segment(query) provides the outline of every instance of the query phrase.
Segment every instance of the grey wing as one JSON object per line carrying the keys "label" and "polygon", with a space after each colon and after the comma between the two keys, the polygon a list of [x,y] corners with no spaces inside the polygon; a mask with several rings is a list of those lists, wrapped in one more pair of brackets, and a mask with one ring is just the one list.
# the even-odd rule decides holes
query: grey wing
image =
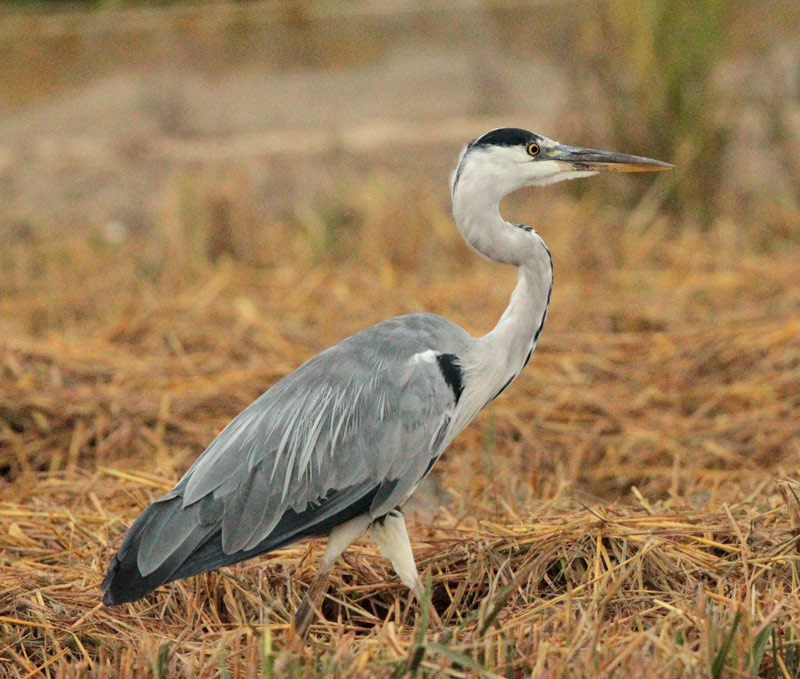
{"label": "grey wing", "polygon": [[180,497],[183,518],[164,530],[143,535],[137,559],[139,569],[144,575],[160,567],[200,524],[221,532],[221,549],[226,554],[252,551],[280,530],[285,516],[295,517],[293,525],[282,528],[303,535],[312,533],[315,525],[322,526],[348,506],[369,501],[368,510],[374,518],[384,514],[409,496],[437,458],[459,394],[442,372],[439,355],[457,356],[471,339],[461,328],[433,315],[411,315],[387,321],[351,337],[303,364],[244,410],[218,436],[165,499]]}

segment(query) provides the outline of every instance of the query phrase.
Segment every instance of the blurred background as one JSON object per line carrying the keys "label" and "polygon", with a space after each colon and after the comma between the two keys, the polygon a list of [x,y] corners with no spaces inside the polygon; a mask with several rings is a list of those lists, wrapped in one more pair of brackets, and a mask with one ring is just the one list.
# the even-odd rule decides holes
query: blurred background
{"label": "blurred background", "polygon": [[493,124],[531,126],[554,137],[631,148],[680,163],[682,173],[663,198],[671,208],[707,224],[723,212],[739,216],[745,211],[772,226],[797,205],[800,11],[793,2],[728,0],[609,0],[605,2],[503,1],[344,2],[306,1],[221,3],[33,2],[4,3],[0,30],[2,218],[7,226],[58,222],[62,228],[99,227],[112,240],[155,231],[178,181],[190,174],[217,177],[239,172],[263,210],[279,215],[296,208],[298,195],[309,205],[323,204],[345,185],[377,170],[400,173],[440,196],[456,147]]}
{"label": "blurred background", "polygon": [[[96,471],[100,465],[142,466],[171,482],[238,409],[307,357],[364,326],[404,312],[427,310],[446,315],[476,333],[488,332],[506,304],[515,273],[481,261],[464,247],[449,218],[448,176],[462,144],[496,126],[526,127],[566,143],[619,150],[672,162],[678,169],[658,177],[605,177],[512,196],[503,207],[507,218],[537,227],[555,254],[556,284],[544,342],[518,387],[471,431],[437,477],[454,498],[467,489],[457,471],[475,455],[477,488],[486,488],[502,463],[521,503],[570,488],[602,497],[621,497],[637,482],[661,498],[696,483],[704,488],[713,469],[741,480],[742,472],[797,461],[795,380],[800,248],[800,4],[791,0],[421,1],[144,2],[4,2],[0,19],[0,345],[6,353],[0,409],[0,472],[7,482],[27,474]],[[510,444],[513,452],[492,463],[482,451]],[[766,341],[781,341],[781,359],[768,348],[753,352]]]}

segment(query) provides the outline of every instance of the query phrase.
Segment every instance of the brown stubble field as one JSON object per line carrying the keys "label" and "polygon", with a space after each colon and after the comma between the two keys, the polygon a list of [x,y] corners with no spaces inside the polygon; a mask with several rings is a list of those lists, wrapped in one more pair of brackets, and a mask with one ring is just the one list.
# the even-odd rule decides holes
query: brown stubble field
{"label": "brown stubble field", "polygon": [[[8,12],[0,32],[0,225],[0,677],[66,678],[213,677],[658,677],[800,678],[800,163],[800,121],[796,72],[796,2],[761,4],[723,0],[573,3],[578,21],[558,3],[431,3],[416,13],[392,3],[221,3],[62,13]],[[224,570],[164,586],[137,604],[102,608],[99,587],[108,561],[137,513],[171,486],[234,415],[302,361],[363,327],[399,314],[424,310],[447,316],[475,334],[487,333],[502,313],[515,282],[514,271],[482,261],[462,243],[450,219],[446,180],[461,143],[495,126],[527,125],[564,141],[659,157],[678,167],[658,177],[603,177],[513,195],[502,205],[505,218],[535,226],[554,253],[555,286],[545,330],[527,370],[452,445],[408,506],[409,532],[431,595],[420,610],[369,541],[358,541],[335,570],[323,613],[303,645],[288,624],[322,554],[322,541],[304,543]],[[446,629],[429,625],[431,605]]]}
{"label": "brown stubble field", "polygon": [[213,574],[170,585],[136,604],[103,609],[98,586],[108,559],[135,515],[173,483],[230,417],[305,358],[370,322],[422,308],[453,318],[475,333],[487,331],[504,308],[515,274],[479,260],[462,245],[449,221],[446,202],[409,183],[390,188],[385,176],[352,195],[346,218],[325,236],[290,219],[205,221],[194,231],[167,211],[152,233],[112,244],[90,230],[56,234],[23,229],[3,234],[2,357],[0,375],[0,468],[2,472],[0,551],[0,672],[5,676],[97,677],[184,676],[529,676],[797,676],[800,609],[797,540],[800,528],[800,323],[798,319],[800,242],[791,228],[794,215],[775,212],[762,230],[729,218],[702,229],[660,212],[644,227],[613,203],[628,179],[600,178],[601,188],[578,195],[560,189],[535,191],[507,201],[507,215],[536,224],[554,252],[556,284],[545,334],[527,371],[454,444],[410,508],[413,545],[447,632],[431,629],[370,543],[360,541],[335,572],[332,589],[306,647],[294,640],[287,624],[321,553],[320,543],[304,544]]}

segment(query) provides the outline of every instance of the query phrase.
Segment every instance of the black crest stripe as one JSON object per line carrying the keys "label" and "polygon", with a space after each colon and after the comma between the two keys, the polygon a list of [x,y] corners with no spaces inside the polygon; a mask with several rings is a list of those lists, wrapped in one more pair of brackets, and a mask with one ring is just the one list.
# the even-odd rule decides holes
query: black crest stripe
{"label": "black crest stripe", "polygon": [[526,146],[530,143],[539,142],[541,138],[529,131],[516,128],[502,128],[491,131],[474,141],[470,146]]}

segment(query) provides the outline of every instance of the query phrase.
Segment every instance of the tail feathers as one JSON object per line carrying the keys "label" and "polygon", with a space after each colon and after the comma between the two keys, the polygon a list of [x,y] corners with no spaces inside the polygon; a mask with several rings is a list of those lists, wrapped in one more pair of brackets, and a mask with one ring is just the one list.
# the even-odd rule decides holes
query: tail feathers
{"label": "tail feathers", "polygon": [[[108,606],[137,601],[162,584],[233,564],[284,547],[306,537],[326,535],[337,525],[368,512],[378,488],[358,488],[348,502],[342,502],[342,498],[331,498],[331,512],[323,515],[319,505],[311,505],[301,513],[287,508],[271,534],[251,549],[228,553],[223,552],[221,522],[203,522],[198,504],[183,508],[183,498],[175,491],[147,507],[130,528],[117,554],[113,557],[101,586],[104,604]],[[151,547],[169,536],[176,536],[174,545],[167,544],[158,551],[166,557],[150,572],[145,575],[140,570],[140,552],[144,553],[144,563],[152,559]]]}
{"label": "tail feathers", "polygon": [[107,605],[114,605],[138,600],[160,585],[175,579],[173,574],[189,559],[200,544],[209,537],[209,533],[213,531],[213,527],[203,526],[197,523],[170,552],[166,559],[154,570],[146,575],[141,574],[138,562],[142,542],[151,539],[154,532],[165,525],[181,511],[181,497],[174,497],[153,503],[142,513],[130,528],[117,554],[113,557],[101,586],[104,593],[103,602]]}
{"label": "tail feathers", "polygon": [[[165,524],[165,519],[181,510],[181,498],[176,498],[169,503],[159,502],[149,506],[131,527],[119,551],[112,559],[101,587],[104,593],[103,602],[108,606],[131,602],[140,599],[159,586],[175,580],[206,572],[244,560],[287,545],[307,536],[324,534],[325,530],[303,531],[301,535],[295,529],[271,535],[252,549],[227,554],[223,551],[221,530],[219,526],[203,526],[198,523],[180,544],[175,547],[165,561],[150,573],[143,575],[139,567],[139,553],[143,543],[152,541],[154,531]],[[153,517],[155,513],[169,515]]]}
{"label": "tail feathers", "polygon": [[253,548],[228,554],[224,552],[221,531],[219,528],[197,547],[190,559],[183,563],[170,577],[166,582],[206,572],[276,550],[308,537],[326,536],[334,527],[368,511],[376,490],[372,489],[367,495],[318,521],[313,520],[318,508],[313,507],[298,513],[291,509],[286,510],[272,533]]}

